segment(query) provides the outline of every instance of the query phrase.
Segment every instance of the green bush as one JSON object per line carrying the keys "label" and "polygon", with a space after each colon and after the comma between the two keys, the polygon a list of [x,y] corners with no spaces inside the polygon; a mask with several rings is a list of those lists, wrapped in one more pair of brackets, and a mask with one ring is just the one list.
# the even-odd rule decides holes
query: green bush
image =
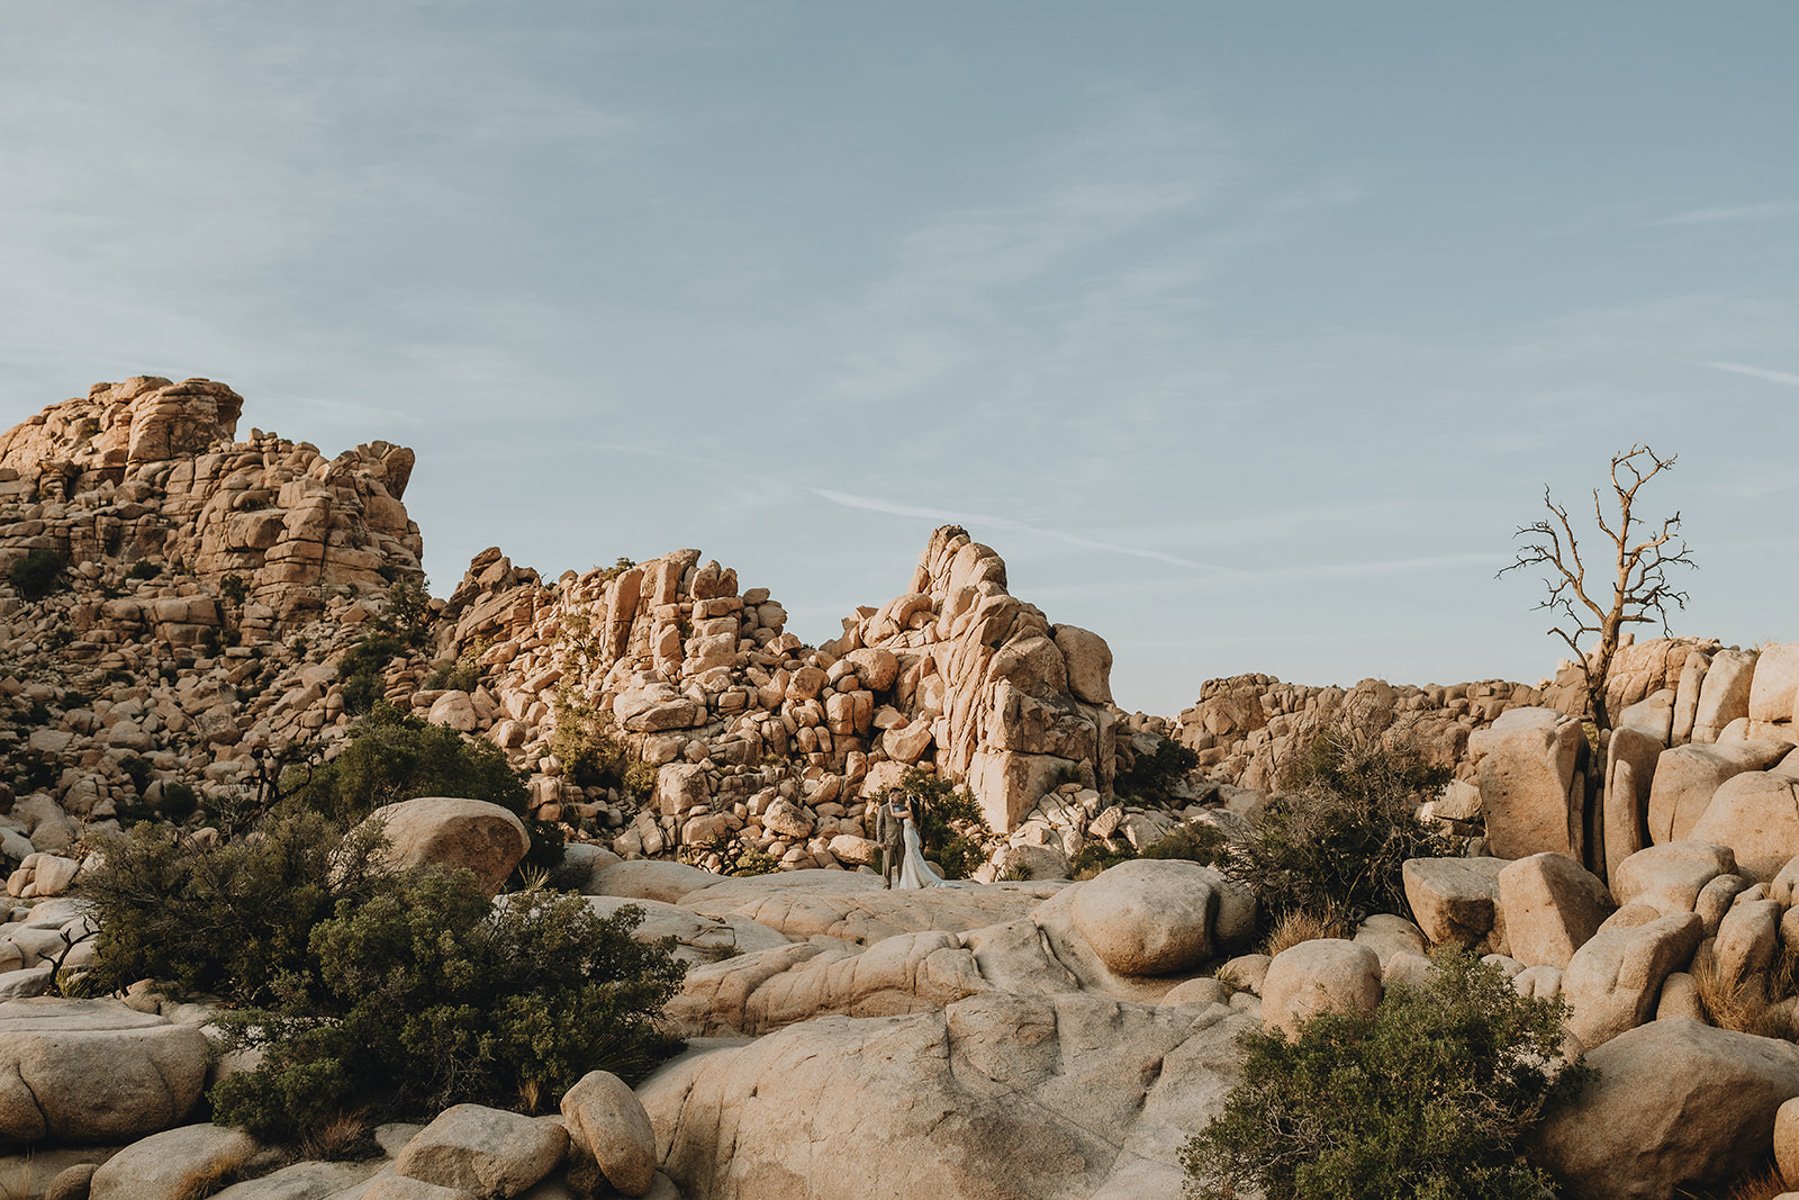
{"label": "green bush", "polygon": [[308,941],[314,927],[343,904],[366,899],[379,888],[379,873],[371,863],[380,839],[363,835],[342,844],[340,831],[318,814],[294,814],[270,820],[252,836],[216,845],[172,836],[167,827],[146,823],[102,843],[100,863],[83,871],[77,890],[92,905],[99,928],[95,960],[85,979],[88,991],[113,992],[141,979],[154,979],[179,995],[213,995],[238,1004],[269,1003],[286,981],[311,972]]}
{"label": "green bush", "polygon": [[365,1111],[379,1119],[431,1115],[452,1103],[473,1102],[534,1112],[556,1105],[565,1090],[591,1069],[606,1069],[634,1084],[682,1045],[656,1026],[661,1008],[678,989],[683,970],[668,941],[640,944],[630,936],[643,914],[631,906],[601,918],[578,896],[533,891],[511,895],[498,909],[474,889],[466,872],[418,871],[361,905],[345,905],[313,931],[310,947],[318,968],[314,987],[291,990],[274,1006],[227,1016],[227,1047],[264,1049],[263,1062],[253,1071],[223,1079],[211,1092],[216,1118],[266,1138],[287,1140],[312,1135],[345,1111]]}
{"label": "green bush", "polygon": [[466,738],[446,725],[432,725],[382,703],[352,728],[349,743],[335,758],[321,766],[295,766],[281,784],[285,807],[291,810],[320,811],[342,826],[351,826],[385,804],[396,804],[426,795],[456,795],[472,801],[488,801],[516,814],[531,834],[531,853],[525,854],[525,865],[552,867],[562,860],[563,834],[556,824],[531,817],[531,793],[499,747],[476,738]]}
{"label": "green bush", "polygon": [[153,765],[140,755],[132,754],[126,756],[119,761],[120,769],[132,783],[136,792],[141,796],[149,785],[153,771]]}
{"label": "green bush", "polygon": [[878,793],[872,799],[875,804],[915,802],[920,813],[919,831],[924,857],[937,864],[945,879],[965,879],[986,861],[985,840],[991,836],[991,831],[977,802],[967,791],[940,777],[919,767],[909,767],[897,784]]}
{"label": "green bush", "polygon": [[164,815],[175,821],[181,821],[193,815],[199,806],[199,798],[193,787],[185,782],[164,780],[160,808]]}
{"label": "green bush", "polygon": [[162,570],[161,564],[149,559],[141,559],[134,563],[127,573],[127,577],[133,580],[146,580],[153,579],[160,575]]}
{"label": "green bush", "polygon": [[1192,749],[1171,739],[1161,738],[1151,754],[1136,753],[1128,768],[1119,772],[1114,781],[1114,792],[1121,796],[1160,801],[1198,765],[1198,756]]}
{"label": "green bush", "polygon": [[1397,800],[1408,802],[1414,807],[1438,794],[1454,775],[1448,767],[1431,763],[1405,734],[1384,728],[1369,715],[1352,711],[1318,733],[1295,760],[1282,764],[1281,784],[1290,790],[1322,790],[1375,806]]}
{"label": "green bush", "polygon": [[529,817],[529,795],[524,778],[511,768],[503,752],[488,742],[467,738],[448,727],[426,723],[383,704],[352,728],[350,742],[333,760],[317,767],[292,767],[282,785],[283,806],[289,810],[316,811],[347,827],[379,807],[423,796],[459,797],[496,803],[518,815],[531,833],[532,847],[525,863],[549,868],[561,859],[562,836],[556,825]]}
{"label": "green bush", "polygon": [[386,691],[383,672],[390,660],[407,654],[409,646],[397,635],[376,633],[364,637],[351,646],[339,661],[337,668],[346,707],[352,714],[367,714],[383,701]]}
{"label": "green bush", "polygon": [[1215,825],[1200,821],[1188,821],[1176,826],[1158,840],[1143,848],[1140,857],[1148,859],[1179,860],[1193,861],[1205,865],[1214,865],[1226,856],[1230,842],[1226,835]]}
{"label": "green bush", "polygon": [[1071,876],[1078,881],[1091,878],[1109,868],[1137,858],[1192,861],[1207,865],[1218,865],[1227,858],[1229,841],[1224,833],[1215,826],[1205,822],[1192,821],[1179,824],[1140,852],[1120,837],[1115,844],[1097,840],[1082,847],[1071,860]]}
{"label": "green bush", "polygon": [[1347,720],[1321,733],[1282,780],[1298,790],[1271,799],[1245,840],[1224,845],[1216,865],[1256,893],[1264,918],[1271,922],[1298,911],[1342,929],[1375,912],[1405,913],[1402,865],[1409,858],[1441,856],[1453,850],[1445,838],[1415,818],[1415,808],[1448,778],[1446,773],[1425,763],[1421,755],[1403,740],[1369,735],[1366,726]]}
{"label": "green bush", "polygon": [[1531,1200],[1558,1195],[1554,1182],[1522,1157],[1521,1140],[1549,1103],[1574,1094],[1591,1074],[1584,1066],[1558,1071],[1564,1006],[1520,996],[1497,970],[1462,952],[1438,957],[1436,974],[1425,987],[1393,987],[1373,1014],[1329,1014],[1312,1019],[1292,1041],[1275,1032],[1252,1031],[1244,1036],[1242,1077],[1217,1120],[1186,1143],[1182,1160],[1199,1197],[1222,1200],[1253,1193],[1272,1200]]}
{"label": "green bush", "polygon": [[598,712],[585,702],[568,694],[558,698],[555,708],[556,726],[549,743],[550,752],[562,763],[564,776],[579,786],[617,789],[624,797],[640,804],[648,799],[654,787],[656,770],[635,756],[614,732],[610,715]]}
{"label": "green bush", "polygon": [[21,559],[17,560],[10,569],[9,582],[27,600],[40,601],[64,586],[64,573],[66,564],[62,556],[49,549],[32,549]]}

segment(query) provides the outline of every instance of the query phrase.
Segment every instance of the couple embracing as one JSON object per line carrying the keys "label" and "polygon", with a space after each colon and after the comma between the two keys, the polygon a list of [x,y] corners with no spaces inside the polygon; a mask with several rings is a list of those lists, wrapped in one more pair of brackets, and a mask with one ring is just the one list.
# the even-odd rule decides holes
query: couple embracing
{"label": "couple embracing", "polygon": [[914,889],[944,885],[944,881],[924,859],[920,829],[920,812],[916,800],[902,796],[891,796],[877,805],[874,816],[875,838],[882,851],[882,874],[886,888]]}

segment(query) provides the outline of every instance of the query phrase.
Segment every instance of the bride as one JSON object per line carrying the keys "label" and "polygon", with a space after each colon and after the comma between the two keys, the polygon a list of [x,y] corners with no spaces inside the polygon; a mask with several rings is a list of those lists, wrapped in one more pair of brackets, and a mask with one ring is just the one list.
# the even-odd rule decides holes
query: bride
{"label": "bride", "polygon": [[937,874],[923,856],[921,839],[915,805],[909,802],[901,811],[900,818],[903,832],[904,852],[896,887],[904,889],[915,889],[945,885],[946,881]]}

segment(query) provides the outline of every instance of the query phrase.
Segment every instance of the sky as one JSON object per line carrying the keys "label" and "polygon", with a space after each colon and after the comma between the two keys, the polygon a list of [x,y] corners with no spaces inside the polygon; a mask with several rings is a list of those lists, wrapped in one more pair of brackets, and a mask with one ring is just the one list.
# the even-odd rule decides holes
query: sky
{"label": "sky", "polygon": [[955,521],[1006,557],[1013,593],[1110,641],[1120,704],[1172,716],[1212,677],[1257,670],[1304,683],[1544,678],[1562,657],[1529,578],[1494,577],[1549,486],[1577,510],[1614,453],[1642,440],[1680,461],[1643,496],[1651,516],[1680,511],[1697,564],[1673,630],[1739,644],[1798,639],[1799,155],[1794,154],[1799,7],[1788,3],[1081,3],[478,2],[7,0],[0,4],[0,426],[134,373],[223,379],[246,397],[244,424],[337,450],[378,438],[414,446],[420,459],[407,497],[438,595],[490,544],[548,575],[696,546],[784,601],[796,634],[823,641],[850,610],[903,592],[933,526]]}

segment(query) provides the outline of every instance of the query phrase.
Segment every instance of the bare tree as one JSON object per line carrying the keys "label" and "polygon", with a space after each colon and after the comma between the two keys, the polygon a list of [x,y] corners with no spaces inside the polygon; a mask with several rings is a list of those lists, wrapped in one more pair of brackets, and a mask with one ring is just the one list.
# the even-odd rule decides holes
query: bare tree
{"label": "bare tree", "polygon": [[[1681,535],[1679,511],[1655,525],[1640,518],[1635,511],[1639,491],[1656,476],[1675,467],[1676,457],[1660,458],[1648,445],[1636,445],[1611,459],[1609,476],[1615,513],[1609,520],[1601,488],[1592,491],[1596,525],[1604,538],[1603,561],[1595,561],[1592,581],[1567,509],[1555,502],[1546,486],[1543,503],[1551,516],[1516,530],[1515,537],[1522,540],[1515,562],[1498,573],[1542,567],[1547,594],[1538,607],[1559,614],[1550,631],[1567,642],[1583,672],[1591,717],[1601,733],[1612,728],[1605,695],[1608,675],[1627,625],[1660,623],[1666,634],[1669,607],[1684,608],[1689,596],[1668,583],[1667,567],[1695,565]],[[1610,598],[1592,593],[1610,582]],[[1597,644],[1583,650],[1584,641],[1597,634]]]}

